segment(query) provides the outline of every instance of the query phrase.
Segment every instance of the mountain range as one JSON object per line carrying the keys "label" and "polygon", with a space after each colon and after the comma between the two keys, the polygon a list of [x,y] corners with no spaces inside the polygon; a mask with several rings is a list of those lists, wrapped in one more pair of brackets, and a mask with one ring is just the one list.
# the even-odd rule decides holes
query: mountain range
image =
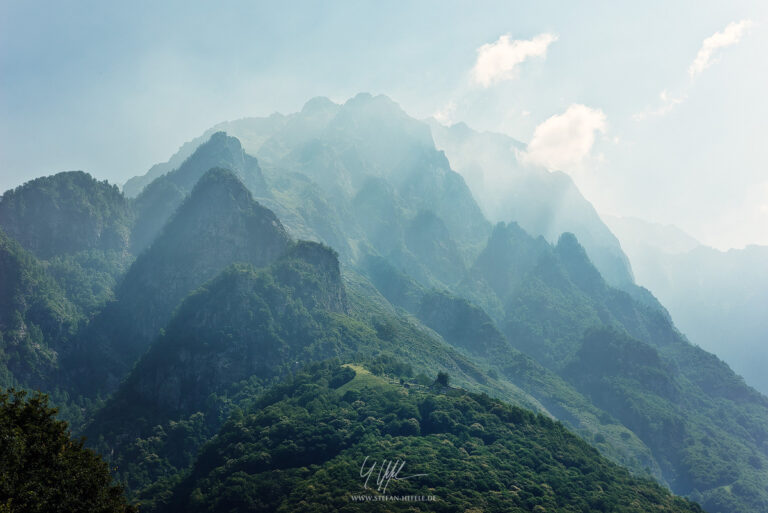
{"label": "mountain range", "polygon": [[[148,511],[301,510],[322,503],[350,508],[351,479],[343,471],[378,446],[416,464],[433,465],[424,484],[450,511],[478,507],[490,510],[698,511],[698,506],[670,495],[666,489],[700,503],[709,512],[766,511],[768,500],[768,401],[717,357],[690,343],[655,296],[636,284],[620,244],[566,176],[533,169],[513,179],[505,208],[484,204],[482,190],[467,174],[490,165],[479,154],[510,142],[460,126],[444,130],[408,116],[389,97],[361,94],[340,105],[320,97],[309,101],[299,113],[241,120],[216,126],[120,191],[83,173],[63,173],[26,183],[0,199],[1,365],[2,384],[47,389],[71,425],[116,468],[115,476]],[[402,489],[418,494],[418,480]]]}

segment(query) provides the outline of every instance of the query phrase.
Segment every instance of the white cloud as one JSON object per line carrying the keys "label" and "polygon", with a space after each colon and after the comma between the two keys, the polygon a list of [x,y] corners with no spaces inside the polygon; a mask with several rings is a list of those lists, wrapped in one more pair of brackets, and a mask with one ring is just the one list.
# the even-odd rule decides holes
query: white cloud
{"label": "white cloud", "polygon": [[531,57],[546,56],[548,46],[559,38],[556,34],[542,33],[529,40],[511,40],[509,34],[500,36],[496,42],[482,45],[477,51],[477,60],[472,72],[473,80],[484,87],[488,87],[500,81],[511,79],[515,77],[517,66]]}
{"label": "white cloud", "polygon": [[606,117],[602,110],[592,108],[579,104],[573,104],[562,114],[552,116],[536,127],[531,141],[526,150],[519,155],[522,161],[530,164],[542,166],[551,170],[560,170],[569,171],[580,166],[589,155],[594,144],[596,131],[605,132],[607,125]]}
{"label": "white cloud", "polygon": [[740,20],[742,21],[729,23],[722,32],[717,32],[704,40],[700,49],[696,57],[689,67],[688,72],[691,78],[693,79],[712,64],[712,58],[714,54],[718,49],[730,46],[739,42],[742,36],[753,23],[749,20]]}
{"label": "white cloud", "polygon": [[661,106],[655,109],[649,109],[633,115],[633,119],[638,121],[646,119],[650,117],[656,117],[663,116],[670,112],[675,106],[683,102],[687,97],[686,93],[678,96],[672,96],[665,90],[660,93],[659,97],[661,101]]}
{"label": "white cloud", "polygon": [[652,117],[664,116],[681,103],[687,99],[687,93],[698,76],[714,62],[713,57],[718,49],[734,45],[739,42],[743,35],[752,24],[751,20],[743,20],[729,23],[721,32],[717,32],[704,40],[694,60],[690,65],[688,69],[690,80],[680,95],[672,96],[665,90],[660,93],[661,105],[654,109],[647,109],[632,116],[633,120],[640,121]]}

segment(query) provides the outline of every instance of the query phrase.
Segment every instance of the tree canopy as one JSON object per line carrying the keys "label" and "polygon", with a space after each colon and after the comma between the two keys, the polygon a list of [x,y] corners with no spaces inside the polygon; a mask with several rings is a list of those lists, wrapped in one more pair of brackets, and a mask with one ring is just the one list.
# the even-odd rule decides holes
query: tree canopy
{"label": "tree canopy", "polygon": [[0,488],[0,513],[21,512],[38,513],[68,512],[108,513],[121,512],[137,512],[137,508],[127,503],[120,486],[113,484],[107,464],[93,451],[84,447],[83,440],[72,440],[66,423],[55,418],[57,410],[48,406],[48,396],[38,393],[28,396],[27,392],[12,389],[0,393]]}

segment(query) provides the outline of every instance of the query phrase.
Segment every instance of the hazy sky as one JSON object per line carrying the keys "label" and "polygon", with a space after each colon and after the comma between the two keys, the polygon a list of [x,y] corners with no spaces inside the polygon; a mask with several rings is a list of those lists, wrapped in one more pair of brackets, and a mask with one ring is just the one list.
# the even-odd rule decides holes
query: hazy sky
{"label": "hazy sky", "polygon": [[768,3],[761,1],[511,2],[378,2],[37,2],[0,0],[0,189],[4,190],[36,176],[77,168],[118,183],[169,157],[179,146],[219,121],[298,110],[308,98],[322,94],[340,102],[360,91],[388,94],[415,117],[437,116],[447,122],[463,120],[477,129],[502,131],[530,145],[521,158],[569,172],[599,211],[677,225],[704,242],[722,248],[768,242],[768,58]]}

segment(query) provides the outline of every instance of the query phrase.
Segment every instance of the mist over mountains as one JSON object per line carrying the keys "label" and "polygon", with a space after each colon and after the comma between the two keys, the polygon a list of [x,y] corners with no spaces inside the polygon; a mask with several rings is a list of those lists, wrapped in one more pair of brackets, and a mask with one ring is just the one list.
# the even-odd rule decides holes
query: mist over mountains
{"label": "mist over mountains", "polygon": [[575,234],[605,279],[614,286],[621,288],[634,283],[631,267],[616,238],[602,221],[592,205],[584,198],[568,175],[561,172],[551,172],[519,161],[519,153],[526,148],[524,144],[502,134],[476,132],[462,123],[446,127],[432,120],[430,124],[436,146],[444,151],[457,172],[461,173],[480,205],[484,205],[485,213],[492,222],[516,222],[531,235],[541,235],[550,242],[555,242],[562,233],[570,232]]}
{"label": "mist over mountains", "polygon": [[765,362],[768,355],[768,317],[765,312],[768,301],[768,247],[755,245],[723,251],[703,245],[681,230],[632,219],[606,217],[607,222],[617,235],[631,260],[638,282],[650,288],[669,310],[677,325],[691,340],[721,357],[753,386],[764,393],[768,393],[768,377],[765,373]]}
{"label": "mist over mountains", "polygon": [[680,331],[676,311],[634,282],[632,268],[617,239],[566,175],[519,165],[513,140],[456,125],[448,128],[413,119],[388,97],[360,94],[340,105],[322,97],[310,100],[299,113],[221,123],[185,145],[173,157],[126,183],[123,192],[78,172],[37,179],[4,194],[0,202],[0,276],[2,280],[0,377],[4,386],[42,387],[62,406],[61,416],[116,468],[115,476],[147,511],[260,511],[310,509],[328,489],[331,503],[343,508],[352,483],[344,469],[384,443],[435,477],[407,484],[409,493],[434,492],[450,511],[479,505],[491,511],[700,511],[699,506],[671,494],[687,497],[711,512],[768,510],[768,401],[686,331]]}

